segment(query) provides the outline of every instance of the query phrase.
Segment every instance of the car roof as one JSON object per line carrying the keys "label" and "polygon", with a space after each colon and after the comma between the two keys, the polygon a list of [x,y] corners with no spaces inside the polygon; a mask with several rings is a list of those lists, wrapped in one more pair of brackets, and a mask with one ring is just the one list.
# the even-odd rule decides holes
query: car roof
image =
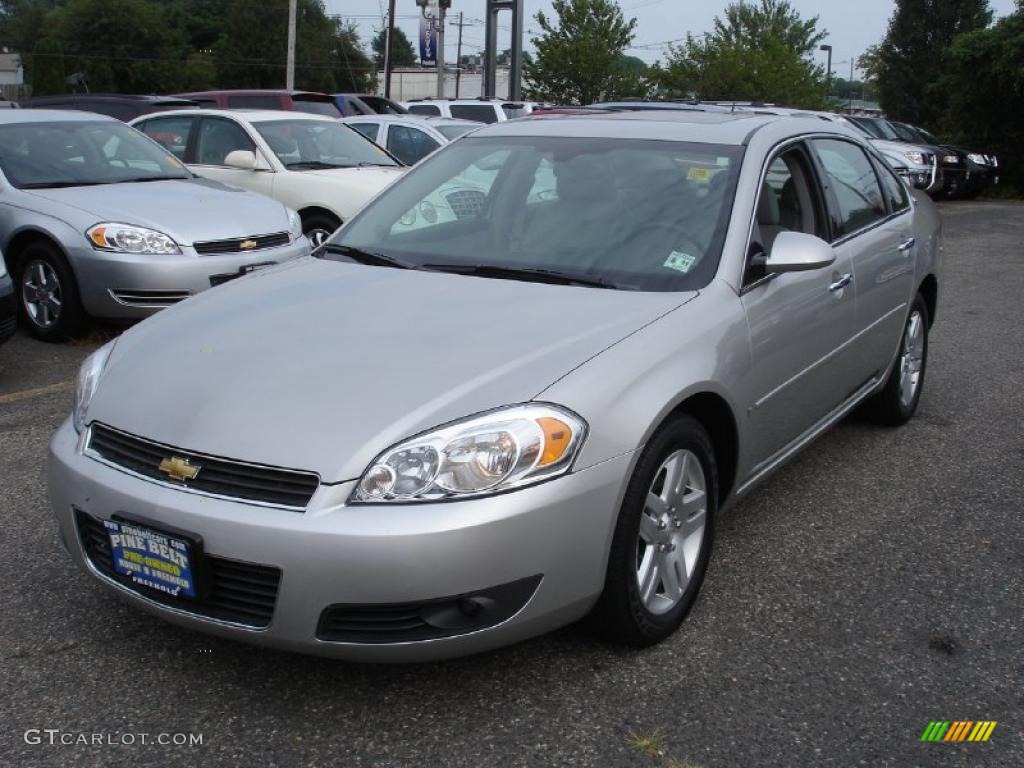
{"label": "car roof", "polygon": [[78,110],[40,109],[34,108],[30,109],[8,110],[0,112],[0,124],[29,123],[58,122],[103,122],[120,123],[120,120],[102,114]]}
{"label": "car roof", "polygon": [[71,93],[69,94],[57,94],[27,98],[22,101],[28,104],[36,103],[80,101],[84,102],[93,101],[113,101],[155,103],[163,103],[167,102],[184,104],[190,102],[187,98],[176,96],[148,94],[91,93]]}
{"label": "car roof", "polygon": [[286,110],[251,109],[239,108],[230,109],[204,108],[198,109],[192,109],[166,110],[155,113],[151,113],[131,121],[132,122],[178,115],[190,116],[205,115],[231,117],[250,122],[263,122],[277,120],[305,120],[325,122],[337,122],[339,118],[334,118],[328,115],[323,115]]}
{"label": "car roof", "polygon": [[476,126],[481,124],[475,121],[439,116],[431,116],[412,114],[392,114],[369,114],[355,115],[342,118],[342,122],[387,122],[410,123],[430,126],[462,124]]}
{"label": "car roof", "polygon": [[[566,136],[584,138],[622,138],[655,139],[741,145],[753,133],[766,125],[789,119],[795,127],[806,128],[807,121],[771,115],[757,115],[747,112],[714,112],[642,109],[637,111],[610,112],[603,114],[553,115],[543,120],[513,120],[493,124],[477,131],[473,136]],[[832,126],[823,121],[821,126]]]}
{"label": "car roof", "polygon": [[314,96],[331,98],[327,93],[299,90],[275,89],[221,89],[219,90],[213,90],[193,92],[183,92],[175,95],[181,97],[212,96],[238,94],[273,94],[277,95],[284,94],[292,96]]}

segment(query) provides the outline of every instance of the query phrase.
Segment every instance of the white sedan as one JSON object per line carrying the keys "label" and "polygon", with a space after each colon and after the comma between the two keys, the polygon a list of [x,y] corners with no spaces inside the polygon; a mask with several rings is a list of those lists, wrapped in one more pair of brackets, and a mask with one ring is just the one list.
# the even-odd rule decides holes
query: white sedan
{"label": "white sedan", "polygon": [[387,150],[405,164],[414,165],[434,151],[474,129],[482,126],[478,122],[448,118],[432,118],[405,114],[399,115],[373,114],[342,118],[342,121]]}
{"label": "white sedan", "polygon": [[369,140],[335,119],[295,112],[188,109],[162,112],[137,119],[130,124],[167,148],[197,175],[268,195],[300,213],[303,231],[316,247],[380,191],[402,175],[404,168],[395,158]]}

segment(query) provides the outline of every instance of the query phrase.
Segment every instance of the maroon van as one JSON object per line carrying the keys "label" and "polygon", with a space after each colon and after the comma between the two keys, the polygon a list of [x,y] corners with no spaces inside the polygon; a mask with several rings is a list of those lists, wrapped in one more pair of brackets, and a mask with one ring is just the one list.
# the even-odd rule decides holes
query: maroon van
{"label": "maroon van", "polygon": [[332,97],[323,93],[303,91],[291,91],[283,90],[224,90],[197,92],[175,95],[199,103],[200,106],[228,109],[262,109],[296,111],[323,115],[337,118],[342,116]]}

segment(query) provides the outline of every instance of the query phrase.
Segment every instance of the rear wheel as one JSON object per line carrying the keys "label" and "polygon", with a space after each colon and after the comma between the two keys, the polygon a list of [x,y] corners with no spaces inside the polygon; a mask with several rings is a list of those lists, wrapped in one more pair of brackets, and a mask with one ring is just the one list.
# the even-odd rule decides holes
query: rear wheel
{"label": "rear wheel", "polygon": [[42,242],[30,244],[19,256],[18,290],[21,312],[30,333],[38,339],[49,342],[58,342],[81,334],[87,328],[87,318],[81,302],[75,278],[63,255],[52,245]]}
{"label": "rear wheel", "polygon": [[926,368],[928,347],[928,309],[923,297],[919,293],[913,302],[905,324],[897,360],[891,371],[885,387],[865,404],[865,411],[868,416],[879,423],[897,427],[909,421],[916,411],[923,388]]}
{"label": "rear wheel", "polygon": [[303,232],[310,240],[312,247],[316,248],[322,244],[329,236],[341,226],[341,222],[334,217],[326,214],[311,214],[302,218]]}
{"label": "rear wheel", "polygon": [[710,440],[702,426],[690,416],[677,416],[659,429],[643,451],[627,489],[614,534],[604,591],[591,619],[598,630],[616,641],[640,647],[660,642],[676,630],[692,607],[703,580],[710,555],[717,496],[717,468]]}

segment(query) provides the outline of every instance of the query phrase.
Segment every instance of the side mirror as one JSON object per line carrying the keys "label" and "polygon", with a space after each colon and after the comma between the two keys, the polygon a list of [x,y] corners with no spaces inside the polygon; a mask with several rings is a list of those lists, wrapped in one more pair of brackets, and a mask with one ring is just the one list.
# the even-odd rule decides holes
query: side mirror
{"label": "side mirror", "polygon": [[798,232],[783,231],[776,236],[770,253],[762,264],[768,273],[775,273],[816,270],[832,265],[835,260],[835,253],[832,247],[823,240],[813,235]]}
{"label": "side mirror", "polygon": [[224,165],[234,168],[245,170],[254,171],[259,169],[259,164],[255,153],[247,150],[235,150],[228,153],[224,160]]}

